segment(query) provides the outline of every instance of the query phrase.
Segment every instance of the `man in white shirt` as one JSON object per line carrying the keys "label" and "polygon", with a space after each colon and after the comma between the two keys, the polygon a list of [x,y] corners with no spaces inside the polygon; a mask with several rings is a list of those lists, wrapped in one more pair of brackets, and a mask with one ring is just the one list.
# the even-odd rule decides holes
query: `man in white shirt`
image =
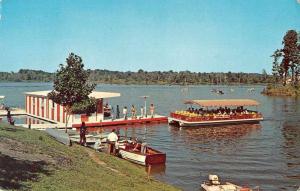
{"label": "man in white shirt", "polygon": [[123,112],[124,120],[127,120],[127,109],[126,105],[123,109]]}
{"label": "man in white shirt", "polygon": [[141,112],[141,118],[145,117],[144,116],[144,107],[142,105],[140,110]]}
{"label": "man in white shirt", "polygon": [[116,133],[115,134],[115,130],[114,128],[110,134],[109,134],[107,139],[108,139],[109,142],[117,142],[118,141],[118,137]]}
{"label": "man in white shirt", "polygon": [[107,141],[109,145],[108,150],[109,154],[113,153],[114,154],[116,153],[115,144],[117,143],[118,139],[118,137],[116,133],[115,134],[115,129],[113,129],[111,133],[108,135],[107,140]]}

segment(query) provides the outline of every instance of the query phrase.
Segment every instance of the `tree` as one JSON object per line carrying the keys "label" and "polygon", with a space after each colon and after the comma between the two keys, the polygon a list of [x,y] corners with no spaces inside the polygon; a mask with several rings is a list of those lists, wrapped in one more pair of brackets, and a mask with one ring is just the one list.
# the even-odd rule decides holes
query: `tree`
{"label": "tree", "polygon": [[284,46],[283,51],[282,49],[283,55],[283,66],[285,74],[285,79],[284,79],[286,82],[286,77],[288,73],[288,70],[291,69],[292,81],[293,84],[295,84],[295,72],[297,64],[298,52],[298,47],[297,43],[298,39],[298,35],[296,31],[294,30],[289,30],[285,35],[282,43]]}
{"label": "tree", "polygon": [[275,82],[277,82],[277,78],[280,77],[282,80],[283,74],[283,67],[282,69],[281,64],[280,66],[278,60],[279,62],[279,60],[282,56],[282,51],[278,49],[274,51],[273,55],[270,56],[273,57],[274,60],[273,61],[272,73],[275,79]]}
{"label": "tree", "polygon": [[48,98],[52,100],[56,103],[64,106],[65,111],[66,115],[66,127],[65,131],[67,132],[67,127],[69,119],[71,113],[84,113],[82,112],[90,113],[94,111],[90,108],[93,108],[96,110],[95,104],[95,100],[90,100],[89,95],[94,89],[96,85],[94,84],[89,84],[88,80],[89,76],[89,72],[84,69],[84,65],[80,56],[78,56],[73,53],[71,53],[66,60],[66,65],[60,64],[55,77],[54,82],[53,91],[48,94]]}
{"label": "tree", "polygon": [[266,80],[268,75],[265,69],[262,70],[263,81],[265,81]]}

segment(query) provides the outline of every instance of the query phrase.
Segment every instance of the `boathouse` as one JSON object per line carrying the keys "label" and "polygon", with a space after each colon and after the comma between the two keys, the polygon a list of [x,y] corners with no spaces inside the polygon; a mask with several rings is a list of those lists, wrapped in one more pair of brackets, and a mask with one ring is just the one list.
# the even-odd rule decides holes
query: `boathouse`
{"label": "boathouse", "polygon": [[[34,117],[58,123],[66,123],[66,114],[64,110],[64,106],[54,103],[47,95],[52,91],[38,91],[34,92],[25,92],[25,109],[27,114]],[[97,106],[96,113],[91,114],[90,116],[75,114],[70,115],[68,123],[70,125],[75,124],[79,124],[83,121],[90,122],[98,122],[104,120],[104,112],[103,105],[105,99],[116,97],[120,97],[120,93],[108,92],[102,92],[94,91],[88,96],[95,98],[97,101]]]}

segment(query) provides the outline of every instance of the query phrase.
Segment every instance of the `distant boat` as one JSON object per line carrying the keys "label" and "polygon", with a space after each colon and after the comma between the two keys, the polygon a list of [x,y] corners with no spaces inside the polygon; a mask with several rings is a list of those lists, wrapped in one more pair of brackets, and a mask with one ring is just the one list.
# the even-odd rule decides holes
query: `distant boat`
{"label": "distant boat", "polygon": [[218,89],[217,94],[219,94],[223,95],[225,93],[221,90],[219,90]]}
{"label": "distant boat", "polygon": [[250,88],[246,90],[249,92],[254,92],[256,90],[254,88]]}
{"label": "distant boat", "polygon": [[221,90],[213,88],[211,91],[213,93],[214,93],[222,95],[225,93]]}
{"label": "distant boat", "polygon": [[[247,187],[245,187],[239,186],[232,183],[228,182],[221,183],[217,175],[209,175],[209,179],[208,181],[201,184],[202,189],[205,191],[253,191],[255,190]],[[256,189],[259,190],[259,189],[260,188]]]}

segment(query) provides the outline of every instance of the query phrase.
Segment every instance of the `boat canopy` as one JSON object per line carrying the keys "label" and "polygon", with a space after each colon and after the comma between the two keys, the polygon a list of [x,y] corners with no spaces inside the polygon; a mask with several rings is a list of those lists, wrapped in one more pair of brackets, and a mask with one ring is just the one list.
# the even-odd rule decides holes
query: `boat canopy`
{"label": "boat canopy", "polygon": [[[106,98],[119,97],[120,97],[121,94],[120,93],[110,92],[102,92],[94,91],[88,96],[91,97],[92,97],[96,99]],[[47,97],[48,95],[51,91],[49,90],[47,91],[41,91],[29,92],[25,92],[26,95],[35,96],[43,97]]]}
{"label": "boat canopy", "polygon": [[217,107],[234,106],[258,106],[260,103],[255,100],[249,99],[222,99],[218,100],[187,100],[183,103],[188,104],[195,104],[204,107]]}

